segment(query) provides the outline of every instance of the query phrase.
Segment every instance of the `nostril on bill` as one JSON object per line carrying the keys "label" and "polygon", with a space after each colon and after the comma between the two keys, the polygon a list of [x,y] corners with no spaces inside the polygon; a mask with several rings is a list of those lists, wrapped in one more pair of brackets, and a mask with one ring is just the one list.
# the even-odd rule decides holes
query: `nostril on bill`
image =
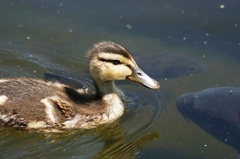
{"label": "nostril on bill", "polygon": [[138,72],[136,73],[140,76],[142,76],[142,73]]}

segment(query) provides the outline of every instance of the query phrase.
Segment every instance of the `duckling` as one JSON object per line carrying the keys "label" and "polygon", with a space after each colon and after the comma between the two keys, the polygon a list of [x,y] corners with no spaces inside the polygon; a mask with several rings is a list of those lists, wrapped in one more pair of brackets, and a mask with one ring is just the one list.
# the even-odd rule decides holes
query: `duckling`
{"label": "duckling", "polygon": [[113,42],[109,41],[103,41],[94,45],[92,49],[89,50],[87,54],[89,58],[89,68],[96,90],[93,94],[84,89],[76,89],[56,81],[45,81],[41,79],[29,78],[8,78],[0,79],[0,125],[26,129],[69,129],[74,128],[91,129],[103,124],[109,124],[116,120],[123,115],[124,109],[124,94],[115,86],[114,81],[127,79],[145,86],[151,89],[160,89],[160,84],[146,74],[139,68],[128,50]]}

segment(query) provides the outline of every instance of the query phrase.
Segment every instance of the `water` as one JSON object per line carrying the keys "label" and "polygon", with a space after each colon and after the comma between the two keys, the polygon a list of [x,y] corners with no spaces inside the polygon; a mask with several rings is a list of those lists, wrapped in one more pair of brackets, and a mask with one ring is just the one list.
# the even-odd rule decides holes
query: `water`
{"label": "water", "polygon": [[[160,84],[166,108],[148,132],[142,134],[138,130],[150,123],[156,109],[160,103],[154,92],[135,84],[128,82],[118,83],[119,87],[124,90],[131,100],[124,115],[121,120],[102,130],[78,131],[80,130],[67,131],[63,133],[28,132],[9,129],[1,129],[0,139],[1,147],[1,158],[24,158],[29,157],[48,158],[52,157],[79,158],[127,157],[132,159],[136,154],[136,158],[161,158],[166,159],[170,158],[185,159],[191,158],[202,159],[220,158],[235,159],[237,155],[236,150],[220,142],[209,135],[193,123],[189,124],[181,115],[176,108],[176,99],[181,95],[188,92],[198,91],[207,88],[219,86],[230,86],[239,87],[239,71],[240,29],[239,11],[240,3],[236,1],[191,1],[187,0],[159,1],[146,1],[142,0],[137,2],[131,1],[68,1],[62,0],[44,1],[22,0],[10,1],[0,0],[0,18],[1,22],[0,29],[0,77],[9,77],[22,76],[44,78],[44,72],[49,71],[63,75],[72,75],[76,77],[84,77],[88,66],[85,56],[86,51],[95,43],[101,40],[111,40],[125,47],[136,56],[152,56],[170,54],[194,59],[206,67],[202,72],[181,74],[181,76],[157,77]],[[150,60],[139,64],[143,70]],[[182,65],[175,64],[173,68],[189,64],[176,61]],[[148,74],[154,75],[154,71]]]}

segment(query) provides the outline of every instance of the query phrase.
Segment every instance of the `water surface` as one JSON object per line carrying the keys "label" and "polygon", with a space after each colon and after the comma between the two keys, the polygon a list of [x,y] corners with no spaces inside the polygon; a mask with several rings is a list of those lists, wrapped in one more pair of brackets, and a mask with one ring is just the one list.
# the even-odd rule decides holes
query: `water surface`
{"label": "water surface", "polygon": [[[240,24],[239,15],[240,2],[234,0],[228,1],[192,1],[188,0],[158,1],[111,1],[73,1],[59,0],[45,1],[23,0],[10,1],[0,0],[0,7],[0,67],[0,77],[11,77],[22,76],[44,78],[44,72],[49,71],[63,75],[72,75],[82,77],[88,68],[85,53],[95,43],[102,40],[111,40],[124,46],[136,56],[147,56],[149,59],[139,64],[142,68],[146,67],[146,72],[153,76],[159,74],[158,69],[149,69],[147,64],[159,62],[150,58],[159,55],[174,55],[182,57],[167,68],[178,68],[184,65],[180,76],[156,77],[161,84],[161,90],[167,108],[149,132],[132,138],[131,134],[139,129],[150,121],[154,113],[155,108],[159,104],[155,93],[138,85],[129,82],[118,83],[120,88],[125,90],[131,100],[126,113],[121,119],[112,125],[101,130],[79,131],[69,131],[59,134],[18,131],[10,129],[1,129],[1,157],[8,158],[20,158],[31,157],[48,158],[52,157],[77,158],[100,158],[112,156],[126,157],[147,158],[207,159],[220,158],[235,159],[237,154],[236,150],[218,141],[192,123],[190,124],[181,116],[176,107],[176,99],[181,95],[188,92],[198,91],[206,88],[220,86],[230,86],[239,87],[239,76]],[[194,59],[190,66],[204,65],[204,69],[195,73],[187,72],[190,62],[182,62],[185,56],[188,59]],[[114,149],[123,150],[118,153],[110,152]],[[161,64],[156,63],[156,68]],[[139,147],[136,151],[132,148]]]}

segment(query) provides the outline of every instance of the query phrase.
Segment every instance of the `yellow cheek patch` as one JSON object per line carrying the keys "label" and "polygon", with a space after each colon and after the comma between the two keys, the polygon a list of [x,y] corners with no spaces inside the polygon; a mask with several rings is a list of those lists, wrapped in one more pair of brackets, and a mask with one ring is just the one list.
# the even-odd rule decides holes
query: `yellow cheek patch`
{"label": "yellow cheek patch", "polygon": [[111,77],[111,79],[116,80],[121,80],[126,79],[126,76],[128,76],[132,74],[132,72],[130,68],[126,66],[122,65],[118,65],[120,66],[117,66],[111,69],[110,68],[108,72],[107,70],[107,73],[108,77]]}

